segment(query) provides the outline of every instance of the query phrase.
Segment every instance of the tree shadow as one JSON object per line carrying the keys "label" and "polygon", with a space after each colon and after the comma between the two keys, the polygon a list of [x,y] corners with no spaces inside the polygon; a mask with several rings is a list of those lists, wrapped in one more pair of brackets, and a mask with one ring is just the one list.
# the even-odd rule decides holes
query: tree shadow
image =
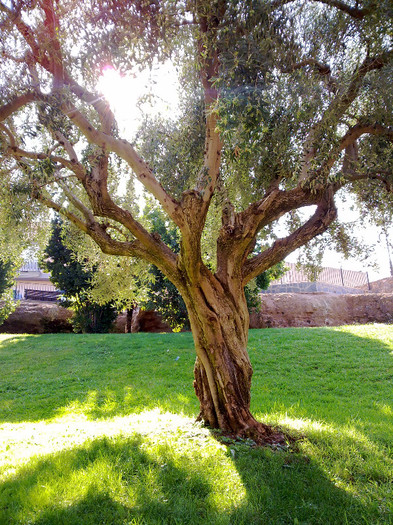
{"label": "tree shadow", "polygon": [[[348,450],[354,450],[361,459],[374,452],[379,455],[378,461],[372,465],[361,465],[354,459],[341,464],[337,461],[325,461],[317,454],[306,454],[301,447],[296,451],[272,451],[268,449],[247,449],[246,445],[232,444],[229,448],[229,452],[247,490],[247,501],[232,513],[230,523],[265,524],[275,525],[280,524],[358,524],[387,525],[393,523],[393,505],[391,499],[391,481],[393,462],[383,450],[370,443],[366,445],[362,439],[347,439]],[[323,446],[322,440],[314,439],[315,447]],[[332,433],[330,440],[340,439]],[[322,449],[321,456],[330,452]]]}
{"label": "tree shadow", "polygon": [[[100,439],[76,448],[33,460],[0,486],[0,523],[9,524],[55,525],[186,524],[232,525],[269,524],[273,525],[302,523],[332,525],[365,523],[363,516],[370,516],[370,511],[357,499],[335,486],[317,464],[303,455],[244,447],[223,450],[217,460],[217,465],[212,466],[203,454],[197,455],[185,452],[180,457],[173,452],[180,443],[147,445],[144,437],[135,435],[129,438]],[[373,525],[390,522],[380,521],[376,512]],[[220,472],[219,467],[227,463],[227,470]],[[244,494],[239,497],[239,482]]]}

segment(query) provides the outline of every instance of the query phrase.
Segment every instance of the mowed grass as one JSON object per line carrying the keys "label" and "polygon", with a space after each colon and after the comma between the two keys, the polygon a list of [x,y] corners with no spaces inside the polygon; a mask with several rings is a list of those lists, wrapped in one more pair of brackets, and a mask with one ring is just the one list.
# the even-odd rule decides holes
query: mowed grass
{"label": "mowed grass", "polygon": [[260,420],[279,426],[300,439],[288,450],[256,449],[243,442],[223,444],[208,430],[193,422],[199,408],[192,387],[195,354],[191,334],[74,335],[68,334],[29,336],[0,335],[0,524],[79,525],[118,524],[323,524],[393,524],[393,326],[372,325],[337,328],[250,330],[249,349],[254,371],[252,395],[252,410]]}

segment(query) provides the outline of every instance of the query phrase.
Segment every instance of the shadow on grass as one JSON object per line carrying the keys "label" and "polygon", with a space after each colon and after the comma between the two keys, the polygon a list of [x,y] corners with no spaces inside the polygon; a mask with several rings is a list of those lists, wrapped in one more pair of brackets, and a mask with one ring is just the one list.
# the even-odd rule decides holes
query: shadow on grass
{"label": "shadow on grass", "polygon": [[[45,525],[148,524],[257,524],[386,525],[393,522],[382,506],[389,493],[389,470],[382,466],[392,461],[383,443],[391,442],[392,414],[390,383],[393,363],[390,346],[380,341],[332,330],[309,330],[251,331],[250,352],[254,368],[253,411],[273,415],[278,404],[288,410],[289,417],[327,422],[326,431],[307,429],[310,451],[294,454],[238,447],[212,459],[196,444],[191,452],[174,452],[175,443],[158,442],[154,447],[137,434],[133,438],[98,439],[90,444],[33,460],[0,486],[0,523]],[[195,414],[198,405],[191,385],[194,354],[191,334],[140,334],[133,336],[37,336],[4,340],[0,348],[1,419],[5,421],[36,421],[79,410],[93,418],[107,418],[159,407],[175,413]],[[336,446],[335,458],[344,452],[347,456],[341,465],[338,459],[323,463]],[[330,479],[338,481],[359,497],[338,488]],[[378,459],[365,468],[364,460],[372,456]],[[349,434],[349,422],[359,433]],[[377,488],[366,496],[371,485]],[[376,428],[376,416],[381,424]]]}
{"label": "shadow on grass", "polygon": [[33,460],[28,466],[21,468],[14,478],[0,485],[0,523],[46,525],[189,524],[234,525],[269,524],[273,525],[302,523],[327,525],[368,523],[366,516],[371,517],[369,524],[388,523],[380,520],[357,500],[331,483],[317,465],[300,454],[275,453],[270,450],[237,449],[233,459],[231,453],[223,450],[214,467],[203,454],[187,451],[180,455],[165,443],[147,443],[140,434],[129,438],[101,439],[77,448]]}

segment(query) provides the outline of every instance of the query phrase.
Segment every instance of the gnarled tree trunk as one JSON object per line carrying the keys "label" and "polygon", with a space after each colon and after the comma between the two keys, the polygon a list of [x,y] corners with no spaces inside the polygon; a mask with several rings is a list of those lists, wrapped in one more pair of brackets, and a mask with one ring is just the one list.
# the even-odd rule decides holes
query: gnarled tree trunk
{"label": "gnarled tree trunk", "polygon": [[185,300],[188,309],[197,355],[194,371],[195,378],[194,383],[195,392],[200,402],[200,419],[213,428],[218,428],[229,435],[252,438],[258,443],[280,442],[284,440],[283,436],[268,426],[256,421],[250,411],[250,397],[252,369],[247,350],[249,322],[249,316],[243,288],[239,286],[240,293],[236,297],[227,292],[213,275],[209,274],[203,276],[198,284],[189,288],[189,293]]}

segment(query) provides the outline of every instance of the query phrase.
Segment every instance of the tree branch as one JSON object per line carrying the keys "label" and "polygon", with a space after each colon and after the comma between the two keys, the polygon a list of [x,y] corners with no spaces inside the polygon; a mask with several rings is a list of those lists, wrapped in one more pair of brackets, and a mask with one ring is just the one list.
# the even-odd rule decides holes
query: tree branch
{"label": "tree branch", "polygon": [[85,171],[82,165],[78,163],[68,160],[62,157],[56,155],[52,155],[48,153],[44,153],[32,152],[26,151],[14,145],[15,146],[9,146],[8,150],[11,155],[16,158],[21,159],[26,158],[36,160],[50,160],[55,163],[57,163],[73,172],[77,177],[78,179],[83,181],[85,177]]}
{"label": "tree branch", "polygon": [[14,113],[16,112],[24,106],[31,102],[35,101],[40,100],[41,96],[37,92],[29,91],[22,95],[16,96],[13,100],[6,104],[0,107],[0,121],[3,121]]}
{"label": "tree branch", "polygon": [[[371,5],[367,8],[360,8],[351,6],[342,1],[338,0],[310,0],[308,1],[321,3],[338,9],[352,17],[356,19],[361,20],[372,12],[374,7],[378,6],[376,3]],[[296,0],[273,0],[270,5],[272,9],[276,9],[290,3],[294,2]]]}
{"label": "tree branch", "polygon": [[140,157],[130,143],[125,140],[121,140],[95,129],[86,117],[72,105],[68,102],[63,102],[61,108],[64,114],[68,116],[86,137],[88,141],[95,144],[104,150],[111,151],[117,154],[130,165],[138,179],[153,196],[159,201],[163,208],[179,227],[183,223],[183,219],[181,209],[178,202],[169,195],[155,177],[153,172],[148,165]]}
{"label": "tree branch", "polygon": [[330,67],[327,65],[320,62],[314,58],[308,58],[294,64],[288,66],[281,71],[284,73],[290,73],[308,66],[311,66],[322,79],[325,80],[327,86],[330,91],[335,94],[337,92],[338,86],[337,80],[332,76]]}
{"label": "tree branch", "polygon": [[[353,73],[347,89],[343,92],[338,90],[336,96],[324,113],[321,118],[310,130],[304,144],[302,158],[303,159],[301,175],[298,182],[302,183],[306,180],[309,174],[312,159],[316,156],[319,144],[323,141],[324,128],[335,128],[346,111],[359,94],[364,78],[369,72],[380,69],[390,62],[393,57],[393,49],[374,57],[367,57],[360,66]],[[332,164],[328,161],[323,164],[328,174]],[[335,153],[339,153],[339,148]],[[319,172],[324,172],[321,168]],[[334,164],[335,158],[332,161]]]}
{"label": "tree branch", "polygon": [[337,210],[334,203],[333,196],[333,192],[329,191],[325,195],[323,199],[318,205],[314,215],[304,224],[294,232],[286,237],[276,240],[272,246],[253,258],[247,260],[244,266],[243,276],[244,284],[279,262],[295,250],[308,242],[316,236],[325,232],[329,226],[337,217]]}
{"label": "tree branch", "polygon": [[14,136],[10,130],[3,124],[0,121],[0,133],[1,131],[3,132],[8,136],[9,142],[11,148],[15,148],[16,146],[16,141]]}
{"label": "tree branch", "polygon": [[226,11],[226,2],[222,0],[218,0],[214,5],[214,9],[207,12],[203,2],[197,2],[197,11],[200,36],[198,41],[199,61],[201,66],[200,75],[204,92],[206,119],[204,166],[197,183],[196,188],[201,194],[203,203],[201,214],[204,221],[204,216],[207,212],[211,198],[215,190],[219,175],[219,170],[221,162],[221,151],[223,145],[217,127],[217,114],[215,110],[215,106],[218,98],[218,92],[213,82],[218,78],[219,64],[219,58],[217,46],[217,37],[218,29]]}
{"label": "tree branch", "polygon": [[92,212],[76,197],[61,177],[56,177],[55,180],[56,182],[63,191],[75,208],[79,210],[84,216],[88,224],[92,224],[94,221],[94,216]]}
{"label": "tree branch", "polygon": [[358,138],[365,134],[370,134],[378,136],[385,136],[388,140],[393,141],[393,128],[380,125],[379,123],[371,123],[361,122],[350,128],[338,144],[333,147],[326,161],[321,166],[320,170],[323,172],[329,172],[339,157],[340,153],[344,150],[347,152],[344,158],[345,169],[348,173],[349,166],[347,162],[351,154],[349,150],[356,142]]}
{"label": "tree branch", "polygon": [[346,149],[350,145],[354,143],[360,137],[365,134],[370,134],[380,136],[385,136],[391,141],[393,141],[393,127],[387,127],[382,125],[378,123],[363,123],[361,122],[350,128],[341,140],[340,145],[340,150]]}

